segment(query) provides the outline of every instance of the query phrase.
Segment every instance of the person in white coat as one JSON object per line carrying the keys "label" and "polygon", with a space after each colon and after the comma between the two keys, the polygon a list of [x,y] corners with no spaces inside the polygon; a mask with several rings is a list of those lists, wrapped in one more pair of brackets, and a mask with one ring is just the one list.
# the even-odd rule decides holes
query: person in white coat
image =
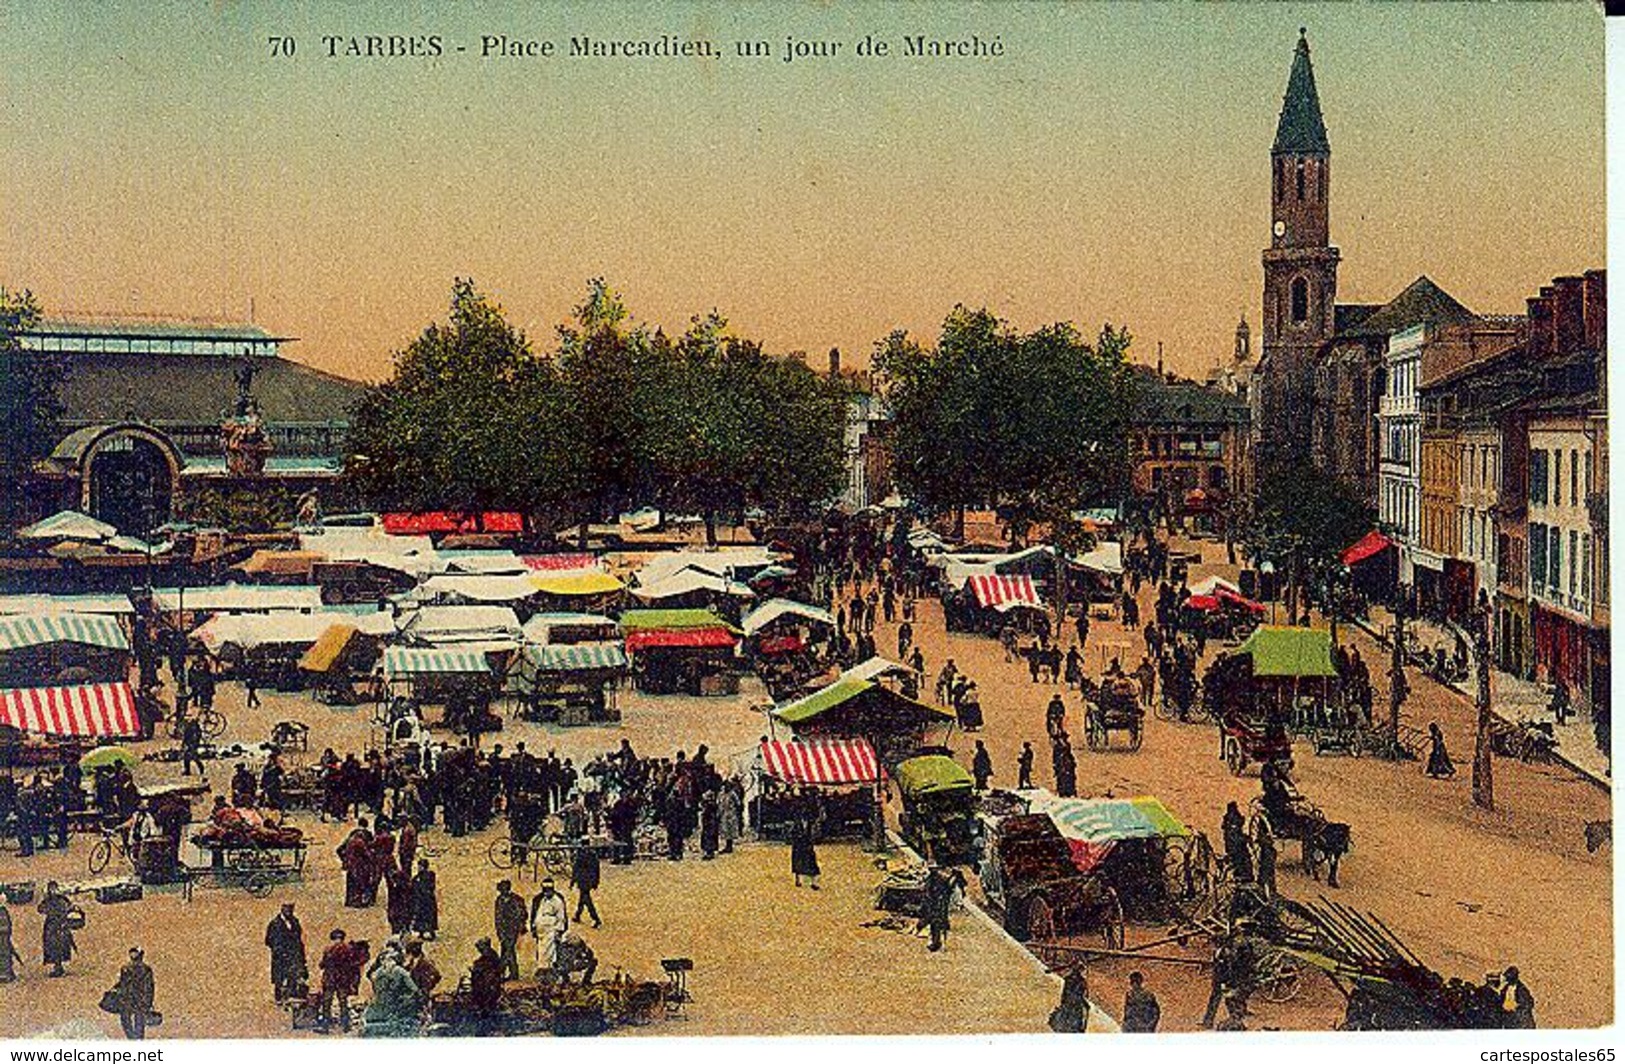
{"label": "person in white coat", "polygon": [[555,969],[560,944],[568,928],[569,922],[567,904],[563,896],[556,892],[554,882],[550,877],[542,881],[539,893],[534,898],[531,905],[530,926],[536,945],[538,970],[544,973],[550,973]]}

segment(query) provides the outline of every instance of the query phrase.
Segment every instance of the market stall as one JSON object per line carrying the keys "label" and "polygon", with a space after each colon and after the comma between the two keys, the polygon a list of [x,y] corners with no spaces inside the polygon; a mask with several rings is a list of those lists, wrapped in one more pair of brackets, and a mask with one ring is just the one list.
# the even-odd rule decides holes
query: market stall
{"label": "market stall", "polygon": [[802,814],[801,804],[807,791],[815,789],[823,820],[821,838],[864,838],[873,833],[880,769],[873,748],[861,738],[806,741],[764,741],[760,747],[760,785],[752,816],[758,833],[762,838],[787,839],[798,816]]}
{"label": "market stall", "polygon": [[772,599],[745,616],[742,623],[746,638],[745,647],[759,674],[774,697],[782,697],[798,688],[827,667],[828,651],[835,627],[835,617],[826,610],[787,599]]}
{"label": "market stall", "polygon": [[433,704],[444,705],[444,723],[455,730],[466,731],[471,721],[478,721],[482,732],[500,729],[501,722],[490,714],[490,706],[500,686],[499,673],[494,671],[484,648],[476,644],[459,647],[418,647],[396,646],[385,648],[381,666],[383,679],[391,693],[390,708],[381,721],[389,731],[388,740],[399,739],[399,729],[415,718],[415,707]]}
{"label": "market stall", "polygon": [[357,689],[357,681],[370,675],[382,652],[378,637],[363,633],[355,624],[335,623],[328,627],[299,659],[298,668],[307,675],[318,700],[331,705],[355,705],[364,699],[364,691]]}
{"label": "market stall", "polygon": [[903,807],[898,823],[902,837],[917,853],[929,860],[945,864],[975,864],[981,858],[983,830],[977,815],[974,781],[964,768],[947,756],[931,754],[907,759],[896,765],[895,775]]}
{"label": "market stall", "polygon": [[642,691],[655,694],[732,695],[738,692],[739,665],[736,651],[738,632],[712,611],[692,609],[669,610],[627,610],[620,618],[635,685]]}
{"label": "market stall", "polygon": [[619,642],[545,645],[525,644],[508,679],[508,689],[522,697],[526,719],[572,725],[618,721],[621,717],[615,698],[617,682],[628,671],[628,659]]}
{"label": "market stall", "polygon": [[1033,577],[1024,573],[1004,574],[988,571],[973,571],[965,574],[962,580],[956,584],[957,590],[945,595],[943,601],[946,621],[950,631],[976,631],[995,635],[1005,624],[1013,611],[1043,613],[1045,609]]}
{"label": "market stall", "polygon": [[130,645],[123,628],[116,618],[108,615],[49,612],[40,612],[0,616],[0,687],[19,686],[52,680],[119,680],[128,675]]}
{"label": "market stall", "polygon": [[769,720],[775,730],[782,723],[798,738],[861,738],[867,741],[886,765],[894,765],[928,745],[941,746],[957,720],[952,710],[912,699],[872,679],[844,677],[810,694],[773,708]]}

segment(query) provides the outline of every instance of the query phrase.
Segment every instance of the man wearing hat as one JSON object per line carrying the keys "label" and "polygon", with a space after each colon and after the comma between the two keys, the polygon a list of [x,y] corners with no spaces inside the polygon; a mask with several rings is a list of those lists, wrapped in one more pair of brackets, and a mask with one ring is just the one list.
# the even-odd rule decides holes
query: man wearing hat
{"label": "man wearing hat", "polygon": [[498,882],[494,910],[495,931],[500,948],[503,978],[516,980],[520,978],[516,947],[518,938],[525,933],[527,925],[527,913],[525,899],[513,892],[511,879],[504,879]]}
{"label": "man wearing hat", "polygon": [[553,879],[549,877],[542,881],[540,892],[532,901],[530,915],[530,927],[536,943],[538,969],[545,973],[553,972],[557,960],[559,945],[569,926],[567,905],[564,898],[556,892]]}
{"label": "man wearing hat", "polygon": [[127,1038],[133,1040],[143,1040],[155,997],[154,975],[151,968],[144,963],[143,952],[139,947],[129,950],[129,961],[121,970],[114,992],[117,999],[120,1023]]}

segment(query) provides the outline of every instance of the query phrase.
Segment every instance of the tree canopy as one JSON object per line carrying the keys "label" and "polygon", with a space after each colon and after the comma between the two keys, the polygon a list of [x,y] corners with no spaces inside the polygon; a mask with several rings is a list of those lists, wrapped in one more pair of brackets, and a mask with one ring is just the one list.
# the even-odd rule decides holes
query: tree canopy
{"label": "tree canopy", "polygon": [[541,356],[467,280],[454,286],[450,326],[433,325],[397,357],[394,377],[369,394],[357,410],[351,465],[357,484],[374,504],[413,509],[516,509],[551,527],[586,524],[639,504],[703,515],[713,533],[716,519],[756,506],[778,514],[809,511],[832,498],[842,482],[846,387],[817,375],[799,361],[769,356],[757,342],[733,335],[717,312],[694,318],[677,341],[635,323],[619,295],[596,278],[568,324],[558,330],[556,353]]}
{"label": "tree canopy", "polygon": [[25,491],[34,462],[48,455],[60,438],[60,421],[64,412],[60,396],[67,372],[63,361],[43,352],[23,349],[19,337],[38,323],[39,307],[30,291],[12,292],[0,287],[0,485],[0,505],[4,505],[4,517],[0,522],[9,527],[26,522],[30,511]]}
{"label": "tree canopy", "polygon": [[1341,552],[1375,526],[1376,513],[1347,483],[1307,462],[1289,462],[1270,465],[1260,471],[1252,513],[1246,523],[1243,538],[1257,559],[1274,561],[1278,568],[1294,563],[1306,574],[1323,574],[1338,563]]}
{"label": "tree canopy", "polygon": [[935,349],[924,347],[901,331],[878,343],[874,358],[892,416],[896,477],[905,491],[927,509],[940,512],[981,505],[996,507],[1017,532],[1040,521],[1055,525],[1073,511],[1116,495],[1130,472],[1127,436],[1133,381],[1125,358],[1131,341],[1128,332],[1105,324],[1091,345],[1068,323],[1057,323],[1023,335],[985,309],[971,310],[960,304],[947,316]]}

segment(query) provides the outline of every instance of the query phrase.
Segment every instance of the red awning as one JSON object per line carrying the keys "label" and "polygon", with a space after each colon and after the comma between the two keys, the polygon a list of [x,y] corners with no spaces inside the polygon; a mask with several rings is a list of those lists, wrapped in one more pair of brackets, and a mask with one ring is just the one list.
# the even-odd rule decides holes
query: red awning
{"label": "red awning", "polygon": [[1215,596],[1221,604],[1236,606],[1255,613],[1261,614],[1265,612],[1265,608],[1262,604],[1223,588],[1219,588],[1216,592]]}
{"label": "red awning", "polygon": [[1008,575],[973,575],[967,579],[979,605],[1003,610],[1018,605],[1043,608],[1031,576],[1024,574]]}
{"label": "red awning", "polygon": [[23,688],[0,690],[0,724],[39,734],[73,736],[133,736],[139,734],[140,728],[132,691],[127,682],[43,688]]}
{"label": "red awning", "polygon": [[1184,600],[1184,606],[1190,609],[1209,612],[1218,610],[1221,605],[1220,601],[1216,596],[1204,595],[1191,595]]}
{"label": "red awning", "polygon": [[862,739],[811,741],[764,741],[761,750],[766,770],[772,776],[790,782],[808,784],[868,784],[878,781],[879,771],[874,752],[869,743]]}
{"label": "red awning", "polygon": [[490,512],[474,514],[459,514],[447,512],[428,512],[424,513],[385,513],[382,518],[385,532],[394,535],[421,535],[435,533],[519,533],[523,531],[523,519],[521,514],[506,512]]}
{"label": "red awning", "polygon": [[521,555],[520,559],[527,568],[534,571],[565,571],[595,568],[598,563],[597,557],[589,553],[558,553],[537,555]]}
{"label": "red awning", "polygon": [[1393,545],[1392,540],[1379,531],[1373,530],[1342,553],[1341,560],[1345,566],[1352,566],[1374,556]]}
{"label": "red awning", "polygon": [[737,638],[728,628],[719,626],[682,630],[649,629],[630,632],[625,639],[627,652],[634,652],[652,648],[722,648],[733,647]]}
{"label": "red awning", "polygon": [[802,639],[796,634],[785,635],[770,637],[761,641],[757,648],[759,653],[766,655],[776,655],[794,653],[801,651],[805,645]]}

